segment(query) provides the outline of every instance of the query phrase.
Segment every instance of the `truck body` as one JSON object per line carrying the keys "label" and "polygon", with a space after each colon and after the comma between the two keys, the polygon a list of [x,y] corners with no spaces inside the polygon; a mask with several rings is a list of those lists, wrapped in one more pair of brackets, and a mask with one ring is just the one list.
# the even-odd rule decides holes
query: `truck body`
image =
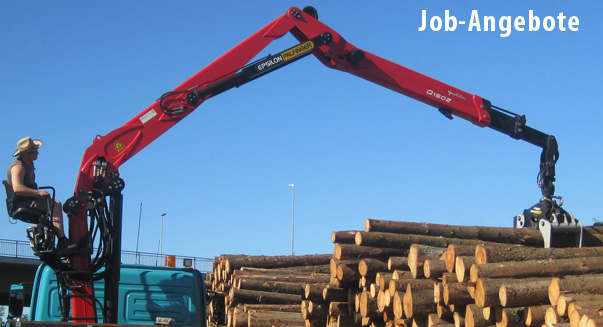
{"label": "truck body", "polygon": [[[204,275],[195,269],[132,265],[121,265],[119,286],[119,309],[118,324],[139,325],[153,325],[158,317],[163,318],[172,318],[174,326],[206,326],[206,291],[204,281]],[[30,312],[30,321],[60,322],[61,318],[59,290],[55,273],[49,266],[42,264],[37,270],[32,289]],[[94,287],[99,302],[103,304],[104,280],[94,282]],[[101,323],[103,315],[99,307],[97,314]]]}

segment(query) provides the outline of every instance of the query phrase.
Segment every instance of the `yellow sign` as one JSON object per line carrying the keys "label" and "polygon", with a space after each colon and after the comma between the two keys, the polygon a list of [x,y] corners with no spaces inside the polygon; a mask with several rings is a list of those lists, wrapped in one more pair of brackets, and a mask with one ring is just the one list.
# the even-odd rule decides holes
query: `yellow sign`
{"label": "yellow sign", "polygon": [[125,147],[123,143],[116,141],[114,145],[115,145],[115,148],[116,152],[121,152]]}
{"label": "yellow sign", "polygon": [[314,44],[312,41],[308,41],[288,50],[282,53],[281,54],[282,58],[286,61],[296,57],[305,53],[312,50],[314,48]]}

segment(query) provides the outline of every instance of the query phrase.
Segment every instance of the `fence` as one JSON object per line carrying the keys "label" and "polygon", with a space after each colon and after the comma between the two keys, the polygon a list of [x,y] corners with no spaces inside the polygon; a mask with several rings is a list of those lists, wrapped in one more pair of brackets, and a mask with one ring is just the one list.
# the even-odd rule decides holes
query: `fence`
{"label": "fence", "polygon": [[[122,251],[121,258],[122,264],[148,265],[151,266],[163,266],[166,258],[168,254],[158,255],[160,254],[131,251]],[[34,255],[28,242],[24,241],[10,240],[0,239],[0,256],[22,258],[39,258]],[[196,269],[202,272],[210,272],[213,268],[213,259],[178,255],[172,255],[175,259],[175,266],[180,268],[185,267],[185,262],[190,263],[189,267]]]}

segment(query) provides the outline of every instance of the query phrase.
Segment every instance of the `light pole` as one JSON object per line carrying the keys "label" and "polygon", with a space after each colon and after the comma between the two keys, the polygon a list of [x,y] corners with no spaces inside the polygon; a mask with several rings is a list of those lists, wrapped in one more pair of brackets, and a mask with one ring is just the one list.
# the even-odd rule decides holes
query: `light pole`
{"label": "light pole", "polygon": [[292,187],[292,223],[291,242],[291,254],[293,257],[294,253],[294,213],[295,193],[295,184],[287,184]]}
{"label": "light pole", "polygon": [[139,214],[138,229],[136,247],[136,264],[139,264],[139,241],[140,231],[141,219],[142,207],[142,203],[141,201]]}
{"label": "light pole", "polygon": [[163,230],[163,219],[166,214],[167,213],[162,213],[161,216],[161,223],[160,240],[160,255],[159,259],[161,260],[162,254],[162,248]]}

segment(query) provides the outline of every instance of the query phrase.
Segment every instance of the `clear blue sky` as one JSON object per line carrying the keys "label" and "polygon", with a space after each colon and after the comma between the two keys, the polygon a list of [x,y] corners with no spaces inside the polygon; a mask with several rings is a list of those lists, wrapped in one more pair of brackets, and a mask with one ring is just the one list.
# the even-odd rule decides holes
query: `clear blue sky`
{"label": "clear blue sky", "polygon": [[[294,5],[315,5],[321,20],[358,47],[489,100],[496,105],[527,116],[529,126],[558,137],[561,155],[557,167],[557,193],[565,197],[565,208],[589,226],[600,214],[603,111],[601,105],[603,28],[601,22],[601,1],[344,1],[310,1],[306,3],[275,1],[175,1],[1,1],[0,6],[0,47],[2,118],[0,149],[5,167],[11,163],[17,140],[27,135],[45,141],[36,165],[39,185],[55,185],[61,202],[72,195],[82,155],[97,134],[104,135],[124,124],[154,101]],[[123,249],[135,250],[140,203],[143,203],[140,251],[158,252],[161,214],[165,212],[163,253],[210,257],[226,253],[265,255],[290,254],[292,189],[288,184],[295,183],[295,254],[332,253],[331,231],[362,229],[365,218],[465,225],[512,226],[513,217],[540,200],[540,191],[535,183],[541,149],[486,128],[480,128],[459,118],[449,122],[436,109],[347,74],[327,69],[311,56],[279,71],[211,99],[121,167],[120,172],[126,182]],[[509,37],[500,37],[500,32],[469,32],[465,24],[453,32],[419,31],[422,10],[444,17],[444,11],[468,21],[472,10],[498,18],[506,15],[527,17],[530,9],[539,17],[563,15],[579,17],[579,31],[513,31]],[[25,239],[25,223],[10,224],[5,212],[0,227],[0,239]],[[288,48],[297,43],[289,35],[272,44],[264,54]]]}

